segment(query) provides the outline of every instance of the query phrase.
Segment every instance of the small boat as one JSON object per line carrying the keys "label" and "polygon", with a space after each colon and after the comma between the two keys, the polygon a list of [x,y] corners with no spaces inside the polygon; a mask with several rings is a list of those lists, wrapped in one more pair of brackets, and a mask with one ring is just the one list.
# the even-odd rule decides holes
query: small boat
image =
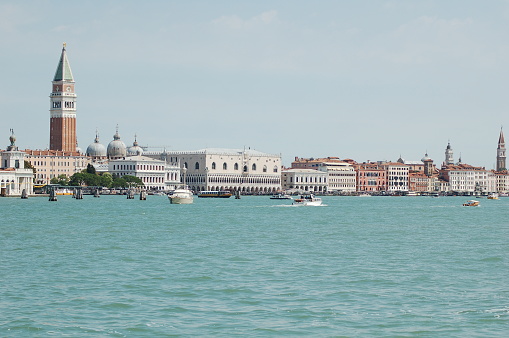
{"label": "small boat", "polygon": [[362,193],[357,196],[359,197],[371,197],[372,195],[368,193]]}
{"label": "small boat", "polygon": [[203,198],[230,198],[232,195],[233,194],[229,191],[202,191],[198,193],[198,197]]}
{"label": "small boat", "polygon": [[279,193],[271,196],[270,199],[281,200],[291,200],[293,199],[290,195],[281,193]]}
{"label": "small boat", "polygon": [[191,190],[187,187],[184,186],[184,187],[174,190],[168,197],[172,205],[173,204],[192,204],[193,202],[193,194]]}
{"label": "small boat", "polygon": [[489,194],[487,197],[487,199],[497,200],[499,197],[500,196],[496,193],[491,193],[493,194]]}
{"label": "small boat", "polygon": [[480,202],[475,200],[471,200],[467,201],[467,202],[462,205],[464,206],[479,206],[480,204]]}
{"label": "small boat", "polygon": [[308,194],[306,195],[301,195],[300,198],[294,200],[293,205],[306,206],[320,206],[322,203],[322,199],[314,196],[313,194]]}
{"label": "small boat", "polygon": [[69,189],[61,188],[63,189],[56,189],[55,192],[56,195],[72,195],[74,194],[73,190]]}

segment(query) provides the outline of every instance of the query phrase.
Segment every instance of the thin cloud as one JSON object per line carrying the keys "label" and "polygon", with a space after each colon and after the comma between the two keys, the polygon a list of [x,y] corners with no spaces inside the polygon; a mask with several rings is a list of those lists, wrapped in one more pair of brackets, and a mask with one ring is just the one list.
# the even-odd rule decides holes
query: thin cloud
{"label": "thin cloud", "polygon": [[267,25],[278,21],[278,12],[275,10],[269,10],[251,18],[246,20],[243,19],[237,15],[223,16],[219,18],[212,21],[214,25],[226,27],[232,29],[236,29],[251,28],[262,25]]}

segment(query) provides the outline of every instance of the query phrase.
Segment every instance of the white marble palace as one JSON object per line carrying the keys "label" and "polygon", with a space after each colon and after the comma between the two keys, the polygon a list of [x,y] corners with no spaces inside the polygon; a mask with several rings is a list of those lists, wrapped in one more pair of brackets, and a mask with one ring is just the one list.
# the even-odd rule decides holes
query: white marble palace
{"label": "white marble palace", "polygon": [[24,190],[27,195],[33,195],[33,173],[32,169],[25,168],[24,165],[25,157],[26,153],[19,150],[15,143],[16,139],[12,130],[11,129],[12,134],[10,137],[10,146],[8,146],[6,150],[1,152],[0,177],[0,196],[21,196]]}
{"label": "white marble palace", "polygon": [[183,168],[187,168],[187,175],[186,182],[193,191],[216,190],[240,191],[244,193],[270,193],[281,190],[281,156],[269,154],[249,149],[222,149],[210,148],[193,151],[176,151],[154,152],[145,152],[144,155],[163,160],[169,163],[179,163]]}

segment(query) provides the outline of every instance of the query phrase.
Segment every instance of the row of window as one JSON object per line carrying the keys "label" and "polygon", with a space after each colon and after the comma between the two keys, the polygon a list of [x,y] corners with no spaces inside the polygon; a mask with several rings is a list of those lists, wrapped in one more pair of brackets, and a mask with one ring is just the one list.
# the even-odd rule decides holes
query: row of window
{"label": "row of window", "polygon": [[[303,177],[296,176],[295,178],[295,182],[298,183],[298,182],[313,183],[326,183],[326,177]],[[290,177],[290,182],[293,182],[293,177]]]}
{"label": "row of window", "polygon": [[[213,170],[217,170],[217,166],[215,162],[213,162],[211,166],[212,171]],[[225,161],[222,166],[223,170],[228,170],[228,165]],[[252,164],[251,168],[252,172],[257,170],[257,168],[256,164]],[[199,170],[200,166],[199,162],[195,162],[195,170]],[[239,164],[235,162],[234,166],[234,170],[239,170]],[[267,172],[267,167],[265,164],[262,169],[262,172]],[[274,165],[273,172],[277,173],[278,171],[278,167]],[[248,167],[247,165],[243,167],[243,171],[246,172],[248,171]],[[184,166],[187,170],[188,168],[188,163],[186,162],[185,161]]]}
{"label": "row of window", "polygon": [[123,164],[121,165],[113,165],[113,170],[145,170],[160,171],[164,171],[164,166],[160,165],[131,165]]}

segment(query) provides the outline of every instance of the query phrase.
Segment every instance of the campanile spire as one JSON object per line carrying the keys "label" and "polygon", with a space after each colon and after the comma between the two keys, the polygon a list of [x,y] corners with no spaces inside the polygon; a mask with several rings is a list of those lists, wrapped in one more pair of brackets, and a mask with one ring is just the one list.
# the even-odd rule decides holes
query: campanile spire
{"label": "campanile spire", "polygon": [[66,43],[63,43],[60,59],[52,83],[52,92],[50,95],[50,149],[62,151],[76,151],[76,145],[77,141],[76,132],[76,105],[75,82],[68,59],[66,49]]}
{"label": "campanile spire", "polygon": [[501,127],[499,138],[497,150],[497,164],[496,169],[497,171],[506,170],[506,152],[504,136],[502,128]]}

